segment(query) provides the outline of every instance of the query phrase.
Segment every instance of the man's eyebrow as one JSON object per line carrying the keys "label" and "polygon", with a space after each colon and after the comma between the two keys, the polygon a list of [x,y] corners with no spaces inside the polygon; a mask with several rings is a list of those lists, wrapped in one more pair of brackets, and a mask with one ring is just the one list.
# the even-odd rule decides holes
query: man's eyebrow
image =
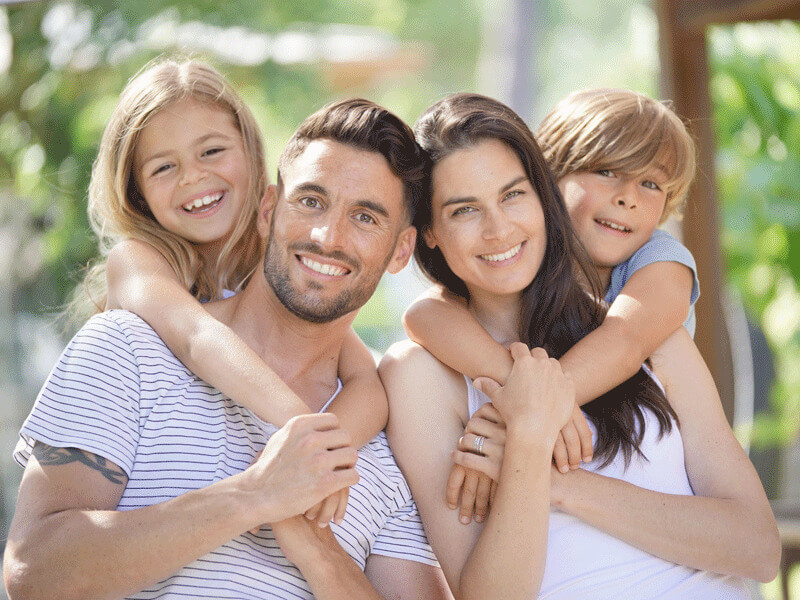
{"label": "man's eyebrow", "polygon": [[298,193],[311,192],[326,196],[328,195],[327,189],[320,185],[308,182],[310,183],[303,183],[296,186],[292,189],[293,193]]}
{"label": "man's eyebrow", "polygon": [[370,210],[375,213],[383,217],[388,217],[389,213],[387,209],[381,204],[371,200],[364,199],[356,202],[356,206]]}
{"label": "man's eyebrow", "polygon": [[[444,208],[452,205],[468,203],[476,201],[478,199],[473,196],[466,196],[462,197],[453,197],[443,202],[442,207]],[[498,195],[503,193],[518,184],[528,179],[527,175],[522,175],[502,186],[498,190]]]}

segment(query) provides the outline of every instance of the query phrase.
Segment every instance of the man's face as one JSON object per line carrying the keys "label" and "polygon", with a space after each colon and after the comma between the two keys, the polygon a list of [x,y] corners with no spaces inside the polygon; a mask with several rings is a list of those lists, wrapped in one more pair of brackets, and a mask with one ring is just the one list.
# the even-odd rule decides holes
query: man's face
{"label": "man's face", "polygon": [[[268,232],[269,238],[264,263],[264,273],[267,281],[283,305],[295,315],[310,322],[325,323],[356,311],[371,297],[384,271],[397,272],[406,265],[413,249],[416,230],[406,224],[402,181],[394,174],[382,154],[362,150],[330,140],[314,140],[282,173],[283,189],[280,198],[272,185],[265,201],[268,211],[262,211],[263,220],[269,219]],[[261,222],[262,235],[266,226]]]}

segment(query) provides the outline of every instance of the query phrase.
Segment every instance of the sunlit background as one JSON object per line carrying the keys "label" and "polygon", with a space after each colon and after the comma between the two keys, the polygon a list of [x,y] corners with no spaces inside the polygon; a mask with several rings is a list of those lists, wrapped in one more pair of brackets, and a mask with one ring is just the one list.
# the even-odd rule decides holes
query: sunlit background
{"label": "sunlit background", "polygon": [[[536,2],[472,0],[327,0],[219,3],[206,0],[109,2],[19,2],[0,7],[0,422],[0,546],[12,513],[21,470],[10,460],[18,429],[66,340],[54,319],[96,248],[84,211],[88,178],[101,133],[125,82],[151,57],[180,49],[210,60],[233,81],[255,113],[265,136],[272,178],[275,157],[300,121],[329,100],[362,95],[381,103],[412,123],[425,107],[449,92],[472,89],[507,101],[533,128],[556,101],[572,90],[588,87],[626,87],[659,97],[658,25],[651,2],[628,0],[541,0]],[[741,300],[754,327],[763,331],[772,361],[766,360],[767,380],[774,367],[770,392],[757,407],[752,439],[754,455],[771,498],[800,498],[800,453],[797,442],[800,414],[800,155],[800,30],[792,21],[712,28],[709,35],[713,116],[717,148],[716,172],[723,222],[722,242],[731,296]],[[360,335],[379,352],[403,336],[398,316],[426,284],[411,266],[396,276],[388,276],[356,321]],[[781,597],[775,582],[761,588],[766,598]]]}

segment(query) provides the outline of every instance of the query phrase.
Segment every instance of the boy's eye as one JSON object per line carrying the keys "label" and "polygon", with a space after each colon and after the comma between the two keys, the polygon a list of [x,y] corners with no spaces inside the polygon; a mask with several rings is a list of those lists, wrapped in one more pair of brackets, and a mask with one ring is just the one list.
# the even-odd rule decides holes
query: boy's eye
{"label": "boy's eye", "polygon": [[595,173],[604,177],[612,177],[614,176],[614,172],[608,169],[600,169],[596,171],[595,172]]}
{"label": "boy's eye", "polygon": [[642,182],[642,185],[647,188],[653,190],[660,191],[661,189],[659,185],[651,180],[647,180]]}

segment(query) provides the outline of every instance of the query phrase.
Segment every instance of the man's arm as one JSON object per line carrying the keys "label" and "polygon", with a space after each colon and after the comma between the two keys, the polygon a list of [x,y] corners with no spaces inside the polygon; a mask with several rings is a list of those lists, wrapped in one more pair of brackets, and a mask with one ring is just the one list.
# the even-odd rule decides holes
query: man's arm
{"label": "man's arm", "polygon": [[4,563],[5,582],[11,599],[62,598],[90,599],[118,597],[133,593],[164,578],[244,532],[264,522],[278,521],[302,512],[337,490],[355,483],[359,477],[354,467],[357,455],[333,414],[319,414],[298,416],[271,437],[259,459],[244,472],[160,504],[129,511],[115,510],[127,482],[125,474],[116,464],[83,450],[54,448],[37,443],[22,480],[15,516],[11,525]]}
{"label": "man's arm", "polygon": [[317,600],[444,600],[452,598],[440,568],[412,561],[371,554],[363,572],[340,545],[329,527],[320,527],[300,516],[272,525],[273,531],[284,554],[301,571]]}

